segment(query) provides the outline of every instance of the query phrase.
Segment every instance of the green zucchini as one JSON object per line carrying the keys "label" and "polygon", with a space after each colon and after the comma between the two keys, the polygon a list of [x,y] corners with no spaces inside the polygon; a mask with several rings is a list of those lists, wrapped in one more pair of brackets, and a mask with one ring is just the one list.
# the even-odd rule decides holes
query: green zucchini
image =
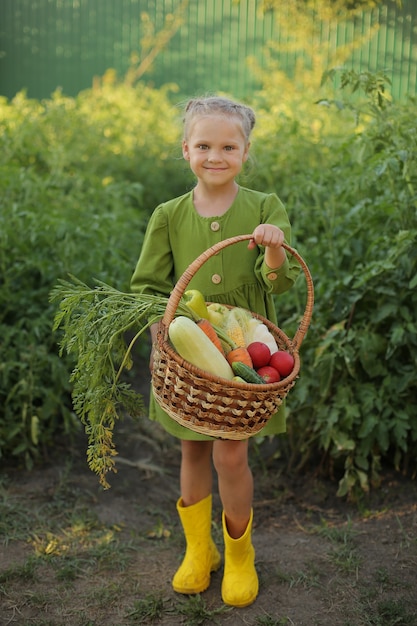
{"label": "green zucchini", "polygon": [[190,363],[203,370],[220,377],[232,380],[234,374],[226,359],[204,332],[195,322],[184,316],[178,316],[171,321],[168,331],[169,337],[174,348],[180,356]]}
{"label": "green zucchini", "polygon": [[232,363],[232,368],[235,374],[235,375],[239,376],[244,379],[245,382],[253,384],[266,384],[266,381],[252,368],[241,362],[237,361]]}

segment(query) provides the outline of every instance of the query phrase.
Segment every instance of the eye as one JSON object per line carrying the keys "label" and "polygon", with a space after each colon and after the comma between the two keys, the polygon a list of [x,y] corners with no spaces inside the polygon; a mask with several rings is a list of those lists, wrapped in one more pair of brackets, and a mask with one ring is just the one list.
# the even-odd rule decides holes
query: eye
{"label": "eye", "polygon": [[227,151],[232,151],[234,150],[234,146],[232,146],[228,145],[227,147],[226,145],[224,149]]}
{"label": "eye", "polygon": [[198,144],[198,149],[203,150],[207,150],[208,148],[209,147],[205,144]]}

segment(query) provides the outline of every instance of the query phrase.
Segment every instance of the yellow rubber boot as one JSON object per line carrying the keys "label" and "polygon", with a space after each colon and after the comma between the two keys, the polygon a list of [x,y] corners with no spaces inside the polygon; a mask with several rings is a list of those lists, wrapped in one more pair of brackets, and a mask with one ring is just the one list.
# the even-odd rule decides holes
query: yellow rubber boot
{"label": "yellow rubber boot", "polygon": [[223,511],[223,528],[225,547],[225,556],[224,575],[222,583],[222,598],[224,603],[231,606],[240,607],[246,607],[254,602],[258,594],[259,584],[254,562],[255,560],[255,551],[251,541],[251,534],[253,518],[253,511],[251,511],[250,519],[247,527],[244,533],[240,538],[236,539],[231,538],[228,533],[225,516]]}
{"label": "yellow rubber boot", "polygon": [[184,507],[180,498],[177,503],[177,508],[184,531],[186,542],[186,550],[183,562],[175,574],[172,583],[174,591],[185,594],[197,594],[207,589],[210,583],[210,574],[220,567],[221,559],[220,554],[211,536],[211,526],[212,496],[210,495],[192,506]]}

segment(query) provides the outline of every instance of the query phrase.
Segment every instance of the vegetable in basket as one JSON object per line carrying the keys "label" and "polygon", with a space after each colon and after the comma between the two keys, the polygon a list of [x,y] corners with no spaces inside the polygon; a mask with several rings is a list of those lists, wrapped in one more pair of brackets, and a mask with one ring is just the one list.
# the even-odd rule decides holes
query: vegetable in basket
{"label": "vegetable in basket", "polygon": [[207,336],[220,352],[225,357],[225,351],[222,343],[217,332],[214,327],[210,322],[210,321],[206,319],[201,318],[196,322],[199,327]]}
{"label": "vegetable in basket", "polygon": [[225,358],[214,344],[194,321],[184,316],[178,316],[173,319],[169,326],[168,333],[173,346],[178,354],[188,362],[203,370],[231,381],[234,375],[233,371]]}
{"label": "vegetable in basket", "polygon": [[186,305],[200,318],[209,319],[209,316],[205,299],[203,295],[200,291],[195,289],[185,291],[183,298]]}
{"label": "vegetable in basket", "polygon": [[274,337],[265,324],[255,317],[247,310],[240,308],[236,308],[231,311],[231,316],[234,324],[238,323],[244,336],[244,345],[249,346],[251,343],[259,341],[265,344],[269,347],[271,354],[277,351],[278,348]]}
{"label": "vegetable in basket", "polygon": [[246,382],[252,384],[265,384],[265,380],[252,368],[241,362],[235,361],[237,362],[232,363],[232,368],[236,376],[240,377]]}
{"label": "vegetable in basket", "polygon": [[221,304],[217,303],[211,303],[207,305],[208,314],[208,318],[211,323],[221,328],[224,328],[229,314],[229,308]]}

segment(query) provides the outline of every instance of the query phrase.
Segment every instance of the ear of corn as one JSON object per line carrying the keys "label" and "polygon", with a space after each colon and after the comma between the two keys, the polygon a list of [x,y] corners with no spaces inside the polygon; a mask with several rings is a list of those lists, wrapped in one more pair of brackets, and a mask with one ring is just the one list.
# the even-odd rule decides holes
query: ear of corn
{"label": "ear of corn", "polygon": [[245,347],[245,335],[243,330],[238,320],[234,314],[234,310],[232,310],[228,317],[226,326],[225,330],[230,339],[235,343],[237,347]]}

